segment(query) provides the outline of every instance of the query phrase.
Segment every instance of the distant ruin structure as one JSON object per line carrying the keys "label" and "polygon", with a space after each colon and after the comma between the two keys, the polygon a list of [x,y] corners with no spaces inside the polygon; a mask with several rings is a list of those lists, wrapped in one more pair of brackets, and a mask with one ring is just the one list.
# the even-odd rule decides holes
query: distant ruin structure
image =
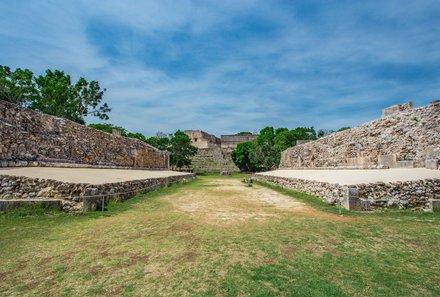
{"label": "distant ruin structure", "polygon": [[234,165],[232,158],[231,153],[239,143],[256,140],[257,135],[244,134],[234,135],[223,135],[219,138],[202,130],[185,130],[185,132],[191,140],[192,144],[198,148],[198,152],[192,159],[191,169],[195,172],[236,172],[240,170]]}
{"label": "distant ruin structure", "polygon": [[192,145],[200,149],[211,148],[220,147],[221,143],[221,140],[215,136],[201,130],[185,130],[186,135],[191,139]]}
{"label": "distant ruin structure", "polygon": [[235,149],[238,144],[245,142],[254,141],[258,136],[259,135],[247,134],[237,134],[235,135],[221,135],[221,147],[227,149]]}

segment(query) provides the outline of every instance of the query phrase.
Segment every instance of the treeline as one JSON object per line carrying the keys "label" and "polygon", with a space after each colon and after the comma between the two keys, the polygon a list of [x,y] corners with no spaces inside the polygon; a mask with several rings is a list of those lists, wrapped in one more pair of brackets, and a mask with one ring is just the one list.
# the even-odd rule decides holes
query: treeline
{"label": "treeline", "polygon": [[298,140],[315,140],[335,132],[348,129],[351,127],[344,127],[336,131],[332,130],[321,130],[315,131],[314,127],[300,127],[290,130],[286,128],[279,128],[275,129],[269,126],[261,130],[256,140],[251,142],[246,142],[238,144],[236,148],[232,153],[232,158],[237,167],[242,171],[248,172],[265,171],[276,169],[280,162],[281,156],[281,152],[290,147],[295,146]]}
{"label": "treeline", "polygon": [[170,154],[170,164],[173,169],[186,167],[191,165],[191,157],[197,153],[197,148],[191,145],[191,140],[185,133],[180,130],[177,131],[173,134],[167,134],[160,132],[156,133],[156,136],[146,138],[142,133],[136,132],[137,133],[128,132],[125,128],[106,123],[99,123],[97,124],[88,124],[89,127],[109,133],[113,133],[114,130],[117,130],[121,136],[137,139],[141,141],[149,144],[161,150],[168,151]]}
{"label": "treeline", "polygon": [[[111,109],[108,104],[102,102],[106,88],[102,89],[97,81],[87,81],[84,77],[80,77],[78,81],[72,82],[71,76],[60,70],[46,70],[44,74],[36,76],[31,70],[18,68],[12,71],[8,66],[0,66],[0,100],[6,101],[47,114],[68,119],[83,125],[87,116],[94,116],[104,120],[108,120]],[[191,164],[191,157],[196,154],[197,148],[191,145],[191,140],[185,133],[179,130],[172,134],[167,135],[159,133],[156,137],[146,138],[143,134],[127,132],[124,128],[108,124],[91,124],[90,127],[110,133],[115,129],[120,131],[121,135],[139,140],[148,143],[161,150],[166,150],[170,152],[170,163],[173,168],[182,168]]]}
{"label": "treeline", "polygon": [[78,81],[72,83],[71,76],[60,70],[47,70],[43,75],[35,76],[31,70],[18,68],[13,71],[8,67],[0,65],[0,100],[8,101],[24,107],[39,111],[47,114],[65,118],[81,124],[85,124],[85,117],[90,116],[95,116],[106,121],[109,118],[108,113],[112,110],[107,104],[102,102],[103,96],[106,90],[101,88],[98,82],[93,80],[89,82],[84,77],[80,77]]}

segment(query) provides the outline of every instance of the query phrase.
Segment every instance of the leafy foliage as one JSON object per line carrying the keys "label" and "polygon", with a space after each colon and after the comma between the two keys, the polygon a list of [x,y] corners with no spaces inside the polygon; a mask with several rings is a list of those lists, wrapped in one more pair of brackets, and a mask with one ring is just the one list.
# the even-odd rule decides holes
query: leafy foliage
{"label": "leafy foliage", "polygon": [[234,162],[241,171],[248,172],[252,172],[256,170],[256,164],[252,163],[250,156],[250,154],[253,149],[255,144],[252,142],[244,142],[239,144],[238,144],[236,148],[232,153],[232,158]]}
{"label": "leafy foliage", "polygon": [[240,132],[235,135],[252,135],[252,132],[244,131],[242,132]]}
{"label": "leafy foliage", "polygon": [[97,81],[92,81],[88,82],[85,78],[81,77],[76,83],[72,83],[70,75],[64,73],[64,71],[56,70],[46,70],[45,74],[35,77],[31,71],[27,69],[23,70],[19,68],[12,72],[8,66],[0,66],[0,99],[33,109],[44,113],[65,118],[84,125],[86,116],[94,116],[104,120],[109,119],[108,114],[111,110],[107,104],[101,102],[106,89],[102,89]]}
{"label": "leafy foliage", "polygon": [[197,148],[191,145],[191,140],[183,131],[177,130],[171,137],[169,143],[168,150],[170,153],[170,163],[173,168],[180,168],[191,165],[191,161],[190,157],[194,156],[197,152]]}
{"label": "leafy foliage", "polygon": [[280,161],[281,152],[290,147],[296,145],[297,140],[313,140],[317,138],[316,133],[313,127],[298,127],[292,130],[285,128],[274,129],[273,127],[269,126],[264,128],[260,131],[259,135],[254,143],[247,143],[242,146],[238,145],[236,149],[232,153],[234,163],[243,171],[262,171],[271,170],[277,167]]}
{"label": "leafy foliage", "polygon": [[168,135],[163,135],[165,136],[161,136],[149,137],[144,141],[155,147],[161,150],[167,150],[170,142],[170,139]]}
{"label": "leafy foliage", "polygon": [[132,133],[129,133],[127,134],[127,130],[122,127],[107,123],[97,123],[95,124],[89,124],[88,127],[96,129],[104,132],[111,133],[114,131],[112,130],[119,130],[122,136],[124,136],[131,137],[127,135]]}
{"label": "leafy foliage", "polygon": [[39,96],[39,94],[34,79],[33,74],[30,70],[17,68],[14,72],[9,67],[0,65],[0,100],[8,101],[22,106],[26,105],[26,103],[33,100]]}

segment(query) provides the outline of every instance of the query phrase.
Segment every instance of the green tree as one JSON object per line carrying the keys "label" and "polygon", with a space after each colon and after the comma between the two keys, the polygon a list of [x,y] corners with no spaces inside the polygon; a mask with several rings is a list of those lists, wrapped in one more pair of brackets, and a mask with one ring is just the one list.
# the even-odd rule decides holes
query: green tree
{"label": "green tree", "polygon": [[296,140],[294,133],[293,133],[286,128],[276,129],[276,134],[274,138],[274,143],[273,148],[275,151],[280,153],[290,147],[294,146],[296,143],[297,138]]}
{"label": "green tree", "polygon": [[153,136],[155,137],[150,137],[145,140],[145,142],[161,150],[168,150],[168,147],[170,142],[170,138],[167,136]]}
{"label": "green tree", "polygon": [[322,129],[318,130],[317,134],[317,138],[321,138],[329,135],[335,132],[334,130],[333,130]]}
{"label": "green tree", "polygon": [[132,138],[137,139],[143,142],[147,142],[147,138],[141,133],[138,132],[134,133],[129,132],[126,136],[130,138]]}
{"label": "green tree", "polygon": [[197,153],[197,148],[191,145],[191,139],[182,131],[178,130],[171,136],[169,141],[168,150],[170,153],[170,163],[173,168],[180,168],[191,165],[191,157]]}
{"label": "green tree", "polygon": [[236,148],[232,151],[232,158],[234,163],[241,171],[248,172],[253,172],[258,168],[251,162],[250,155],[251,151],[253,150],[255,145],[254,142],[242,142],[244,143],[239,143]]}
{"label": "green tree", "polygon": [[26,106],[28,102],[36,99],[39,95],[33,75],[31,71],[27,69],[21,70],[23,69],[18,68],[13,72],[9,67],[0,65],[0,100],[8,101],[17,104],[21,106]]}
{"label": "green tree", "polygon": [[107,123],[97,123],[95,124],[89,124],[88,127],[92,128],[109,133],[112,133],[114,129],[115,130],[119,130],[122,136],[129,136],[127,135],[132,133],[127,133],[126,129],[122,127]]}
{"label": "green tree", "polygon": [[342,131],[347,130],[352,128],[348,126],[347,127],[343,127],[337,130],[337,132],[338,132]]}
{"label": "green tree", "polygon": [[83,124],[85,116],[95,116],[101,119],[108,120],[108,114],[111,110],[106,103],[102,103],[102,98],[106,89],[101,89],[99,83],[95,81],[88,82],[85,78],[81,77],[76,83],[72,84],[70,76],[59,70],[47,70],[44,75],[35,77],[30,70],[17,68],[14,72],[9,67],[0,65],[0,100],[4,100],[48,114],[65,118]]}
{"label": "green tree", "polygon": [[252,135],[252,132],[244,131],[240,132],[235,135]]}
{"label": "green tree", "polygon": [[[273,149],[276,132],[273,127],[268,126],[264,128],[260,131],[259,135],[256,140],[256,143],[253,147],[249,154],[249,157],[252,164],[254,164],[257,171],[266,170],[270,170],[278,166],[280,158],[279,153]],[[279,133],[285,130],[278,130]]]}
{"label": "green tree", "polygon": [[63,71],[57,70],[47,70],[45,75],[41,75],[35,79],[40,95],[35,98],[30,102],[29,107],[47,114],[58,116],[83,124],[85,123],[84,117],[89,116],[95,116],[106,121],[110,117],[106,114],[111,111],[107,103],[101,104],[105,89],[101,90],[99,83],[95,81],[88,82],[85,78],[81,77],[76,83],[72,84],[70,75],[66,75]]}
{"label": "green tree", "polygon": [[317,139],[316,132],[313,126],[309,128],[307,127],[298,127],[290,131],[295,137],[295,140],[315,140]]}

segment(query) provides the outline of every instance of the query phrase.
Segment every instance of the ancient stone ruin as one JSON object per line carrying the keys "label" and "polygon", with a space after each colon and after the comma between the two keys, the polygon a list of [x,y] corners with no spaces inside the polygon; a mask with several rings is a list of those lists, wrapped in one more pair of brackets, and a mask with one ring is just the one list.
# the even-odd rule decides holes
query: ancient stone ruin
{"label": "ancient stone ruin", "polygon": [[318,140],[293,147],[288,149],[282,153],[280,168],[325,168],[332,167],[365,168],[425,167],[432,169],[438,169],[440,156],[440,103],[434,103],[427,106],[412,109],[412,103],[394,106],[384,109],[382,118],[364,124],[354,128],[331,134]]}
{"label": "ancient stone ruin", "polygon": [[117,167],[128,167],[158,169],[167,169],[169,160],[168,154],[138,140],[107,133],[81,125],[68,120],[25,109],[4,101],[0,101],[0,167],[27,166],[69,166],[84,167],[88,166]]}
{"label": "ancient stone ruin", "polygon": [[198,148],[198,152],[192,159],[192,165],[189,169],[195,172],[214,172],[218,173],[225,172],[238,172],[239,170],[232,161],[231,153],[236,147],[240,143],[248,141],[252,141],[256,139],[257,135],[223,135],[219,138],[202,130],[184,130],[191,140],[192,144]]}
{"label": "ancient stone ruin", "polygon": [[[381,118],[364,124],[354,128],[331,134],[318,140],[306,143],[290,148],[283,152],[280,164],[280,169],[291,169],[264,173],[254,175],[256,179],[270,182],[318,196],[330,203],[341,203],[349,209],[365,210],[383,207],[416,208],[430,209],[434,207],[440,203],[440,172],[439,168],[440,152],[440,102],[435,101],[430,105],[414,109],[412,103],[397,105],[384,109]],[[358,174],[385,176],[381,181],[380,178],[368,182],[361,179],[352,183],[344,183],[343,177],[339,183],[334,180],[330,182],[323,177],[330,169],[333,176],[343,175],[347,173],[340,170],[351,170],[353,176]],[[303,170],[309,170],[314,172],[313,176],[304,177],[307,173]],[[389,179],[393,175],[399,175],[399,180]],[[369,169],[369,171],[356,171],[356,169]]]}
{"label": "ancient stone ruin", "polygon": [[[26,109],[4,101],[0,101],[0,210],[18,206],[24,203],[42,203],[49,206],[56,206],[65,210],[92,209],[111,200],[122,199],[191,177],[191,174],[182,173],[176,174],[167,170],[169,166],[169,154],[140,141],[135,139],[123,137],[116,133],[110,134],[80,125],[71,121]],[[163,172],[139,177],[134,180],[122,182],[116,180],[103,184],[95,184],[87,182],[66,182],[61,178],[55,177],[50,179],[31,177],[11,175],[7,172],[16,167],[56,167],[73,168],[99,168],[103,170],[130,169],[163,171]]]}

